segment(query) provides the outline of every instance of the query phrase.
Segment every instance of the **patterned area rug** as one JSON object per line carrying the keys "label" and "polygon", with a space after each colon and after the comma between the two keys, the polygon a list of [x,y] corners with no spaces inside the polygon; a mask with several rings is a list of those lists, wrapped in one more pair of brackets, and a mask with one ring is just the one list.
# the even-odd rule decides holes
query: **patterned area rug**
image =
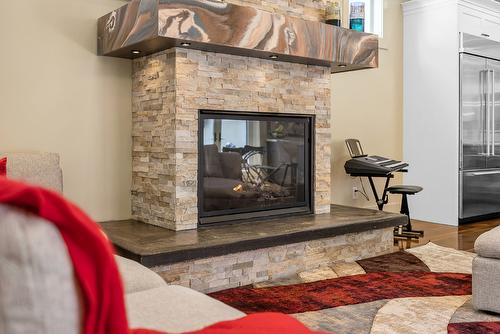
{"label": "patterned area rug", "polygon": [[311,271],[301,273],[293,277],[278,281],[257,283],[252,286],[241,287],[212,293],[211,296],[244,312],[249,313],[272,311],[290,314],[314,330],[343,334],[390,334],[395,333],[468,334],[500,333],[500,316],[476,311],[471,306],[471,276],[472,260],[476,254],[451,249],[429,243],[420,247],[350,263],[338,263]]}

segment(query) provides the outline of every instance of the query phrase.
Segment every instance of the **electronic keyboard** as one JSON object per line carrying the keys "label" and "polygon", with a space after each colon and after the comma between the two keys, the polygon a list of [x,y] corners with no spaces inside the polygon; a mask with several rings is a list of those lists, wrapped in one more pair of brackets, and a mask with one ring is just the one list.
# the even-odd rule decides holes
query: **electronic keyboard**
{"label": "electronic keyboard", "polygon": [[393,172],[399,171],[409,166],[406,162],[399,161],[383,157],[377,156],[361,156],[350,159],[346,162],[344,166],[346,173],[351,175],[358,176],[369,176],[371,175],[376,176],[380,175],[381,176],[389,174]]}

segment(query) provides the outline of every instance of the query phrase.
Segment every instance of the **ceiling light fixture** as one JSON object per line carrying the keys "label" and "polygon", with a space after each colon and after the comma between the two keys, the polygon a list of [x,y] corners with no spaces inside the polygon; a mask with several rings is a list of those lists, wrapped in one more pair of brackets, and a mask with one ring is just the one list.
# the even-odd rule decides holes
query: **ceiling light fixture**
{"label": "ceiling light fixture", "polygon": [[347,67],[347,65],[345,64],[339,64],[336,66],[343,68]]}
{"label": "ceiling light fixture", "polygon": [[180,44],[180,45],[186,47],[191,45],[191,43],[187,42],[183,42],[181,43]]}
{"label": "ceiling light fixture", "polygon": [[278,59],[278,56],[276,55],[270,55],[269,57],[272,59]]}
{"label": "ceiling light fixture", "polygon": [[142,52],[139,50],[132,50],[131,53],[134,54],[139,54]]}

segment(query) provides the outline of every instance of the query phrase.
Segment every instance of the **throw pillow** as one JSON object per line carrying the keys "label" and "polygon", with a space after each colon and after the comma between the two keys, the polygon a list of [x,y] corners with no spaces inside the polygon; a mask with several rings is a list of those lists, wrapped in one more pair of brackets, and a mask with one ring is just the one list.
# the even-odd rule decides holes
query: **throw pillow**
{"label": "throw pillow", "polygon": [[4,158],[0,158],[0,176],[6,176],[7,172],[7,159],[5,156]]}

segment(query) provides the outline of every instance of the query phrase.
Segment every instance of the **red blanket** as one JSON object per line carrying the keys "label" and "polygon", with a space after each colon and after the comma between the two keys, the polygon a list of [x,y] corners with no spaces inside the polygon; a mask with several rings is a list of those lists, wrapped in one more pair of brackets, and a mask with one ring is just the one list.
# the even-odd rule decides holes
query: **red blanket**
{"label": "red blanket", "polygon": [[[114,258],[112,247],[99,228],[84,212],[55,192],[13,181],[0,176],[0,203],[22,208],[53,223],[58,229],[67,246],[68,251],[73,263],[75,274],[80,285],[84,305],[83,326],[83,334],[124,334],[129,333],[125,310],[122,284]],[[307,334],[312,333],[300,323],[294,319],[283,314],[271,313],[263,313],[248,316],[238,320],[218,323],[203,330],[194,332],[192,334],[273,334],[279,333],[294,334]],[[146,330],[132,330],[133,334],[153,334],[158,332]]]}
{"label": "red blanket", "polygon": [[[227,321],[218,323],[201,330],[184,334],[322,334],[318,332],[312,332],[294,318],[281,313],[256,313],[237,320]],[[159,332],[147,330],[133,330],[131,334],[164,334]]]}

